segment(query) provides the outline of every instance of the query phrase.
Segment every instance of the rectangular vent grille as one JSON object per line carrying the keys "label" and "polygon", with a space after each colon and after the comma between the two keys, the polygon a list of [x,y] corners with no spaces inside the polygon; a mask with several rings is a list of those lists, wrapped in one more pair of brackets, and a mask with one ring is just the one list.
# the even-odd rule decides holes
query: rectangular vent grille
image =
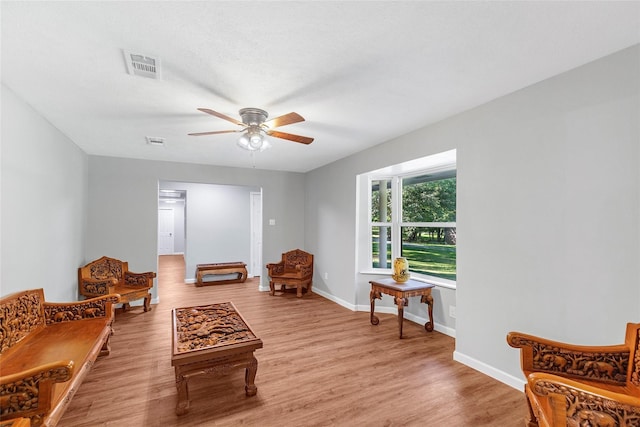
{"label": "rectangular vent grille", "polygon": [[127,68],[128,74],[144,77],[155,79],[160,79],[160,62],[159,58],[145,55],[132,53],[128,51],[124,51],[125,60]]}

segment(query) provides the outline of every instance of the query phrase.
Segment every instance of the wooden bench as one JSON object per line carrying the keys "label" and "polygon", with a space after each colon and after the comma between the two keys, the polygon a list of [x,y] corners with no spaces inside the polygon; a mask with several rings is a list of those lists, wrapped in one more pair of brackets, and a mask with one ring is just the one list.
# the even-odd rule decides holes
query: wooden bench
{"label": "wooden bench", "polygon": [[61,303],[45,302],[43,289],[34,289],[11,294],[0,299],[0,420],[29,418],[32,426],[55,426],[63,414],[97,357],[109,353],[109,343],[114,315],[114,306],[119,300],[119,296],[113,294],[77,302]]}
{"label": "wooden bench", "polygon": [[120,295],[120,300],[124,312],[130,307],[130,302],[144,298],[144,312],[151,310],[151,295],[150,290],[153,286],[153,280],[156,276],[155,272],[134,273],[128,270],[128,262],[126,262],[104,256],[78,269],[78,279],[79,293],[86,298],[90,298],[102,295],[111,294],[116,294]]}
{"label": "wooden bench", "polygon": [[525,393],[529,408],[529,415],[525,422],[528,427],[580,427],[584,426],[615,427],[640,427],[640,324],[627,323],[626,338],[623,344],[603,346],[582,346],[553,341],[516,332],[510,332],[507,337],[507,341],[510,346],[521,349],[521,363],[523,372],[526,378]]}
{"label": "wooden bench", "polygon": [[[229,262],[227,263],[221,263],[199,264],[196,265],[196,286],[200,287],[205,285],[209,285],[246,282],[247,274],[246,264],[241,262]],[[204,281],[203,278],[206,275],[228,275],[230,274],[237,274],[237,278],[233,279],[226,279],[210,281]]]}

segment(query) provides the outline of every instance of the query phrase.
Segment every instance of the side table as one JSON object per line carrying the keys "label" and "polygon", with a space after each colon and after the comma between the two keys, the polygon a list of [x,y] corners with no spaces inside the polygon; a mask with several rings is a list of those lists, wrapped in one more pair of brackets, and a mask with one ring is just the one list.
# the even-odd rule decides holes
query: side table
{"label": "side table", "polygon": [[433,332],[433,298],[431,294],[431,290],[435,285],[410,279],[407,282],[399,283],[390,278],[377,280],[370,281],[371,287],[370,295],[371,307],[370,321],[373,326],[379,324],[379,318],[374,315],[375,303],[375,299],[381,299],[382,294],[386,294],[394,297],[394,302],[398,308],[399,338],[402,338],[404,307],[408,305],[408,298],[414,296],[421,296],[421,303],[426,303],[428,310],[428,320],[425,324],[426,331]]}

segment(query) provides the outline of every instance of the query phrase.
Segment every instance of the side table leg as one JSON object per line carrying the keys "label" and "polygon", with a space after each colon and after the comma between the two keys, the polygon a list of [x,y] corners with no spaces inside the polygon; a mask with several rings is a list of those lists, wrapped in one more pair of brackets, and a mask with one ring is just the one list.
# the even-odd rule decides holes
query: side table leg
{"label": "side table leg", "polygon": [[403,319],[404,307],[407,303],[409,299],[401,297],[395,297],[395,302],[398,308],[398,314],[399,334],[399,338],[402,338],[403,328]]}
{"label": "side table leg", "polygon": [[245,388],[246,396],[253,396],[257,394],[257,388],[254,383],[257,372],[257,368],[258,364],[257,360],[253,355],[251,359],[247,364],[245,375]]}
{"label": "side table leg", "polygon": [[378,325],[379,321],[378,317],[374,315],[375,303],[375,299],[380,299],[381,295],[379,291],[370,290],[370,302],[371,306],[370,317],[370,323],[373,325]]}
{"label": "side table leg", "polygon": [[423,295],[421,298],[421,303],[425,303],[427,304],[428,312],[428,321],[425,325],[425,327],[426,331],[431,332],[434,330],[433,321],[433,298],[430,293],[427,295]]}

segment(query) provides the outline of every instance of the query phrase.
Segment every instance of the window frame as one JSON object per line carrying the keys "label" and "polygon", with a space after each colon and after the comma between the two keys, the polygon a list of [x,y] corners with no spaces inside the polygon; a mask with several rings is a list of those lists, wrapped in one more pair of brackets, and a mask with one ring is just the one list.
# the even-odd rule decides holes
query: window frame
{"label": "window frame", "polygon": [[[393,174],[385,173],[370,173],[367,178],[368,200],[367,218],[368,222],[368,240],[369,244],[368,255],[368,266],[374,274],[392,274],[392,261],[387,268],[374,267],[373,260],[373,228],[386,226],[391,228],[391,260],[402,255],[402,240],[401,235],[403,227],[409,227],[413,226],[427,228],[456,228],[457,221],[451,222],[403,222],[402,209],[402,184],[405,179],[441,172],[456,171],[457,179],[457,164],[433,168],[426,168],[405,173],[397,173]],[[384,180],[391,181],[391,222],[372,221],[373,182]],[[437,284],[448,287],[455,288],[458,281],[411,271],[411,278]],[[456,260],[456,272],[457,270],[457,258]],[[440,178],[444,180],[449,178]]]}

